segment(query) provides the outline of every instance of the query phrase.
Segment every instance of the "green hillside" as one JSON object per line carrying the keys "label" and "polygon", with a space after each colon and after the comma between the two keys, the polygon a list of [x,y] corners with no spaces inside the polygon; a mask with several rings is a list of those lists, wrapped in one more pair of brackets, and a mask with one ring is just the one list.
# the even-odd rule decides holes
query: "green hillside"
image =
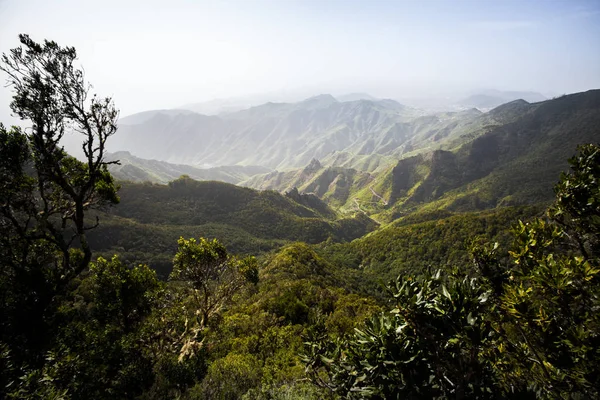
{"label": "green hillside", "polygon": [[[522,102],[510,103],[490,112],[502,116],[509,122],[493,128],[451,152],[437,151],[421,159],[401,160],[392,171],[393,192],[397,197],[392,197],[391,218],[416,207],[423,207],[427,209],[446,208],[452,210],[468,210],[490,208],[505,205],[528,204],[549,201],[553,198],[552,188],[561,172],[568,168],[567,160],[581,143],[597,143],[600,137],[600,91],[596,90],[529,105]],[[418,177],[418,168],[427,173],[418,179],[406,180],[407,176]]]}
{"label": "green hillside", "polygon": [[[521,205],[550,201],[553,196],[552,187],[560,173],[567,168],[567,161],[580,143],[596,143],[600,138],[600,91],[592,90],[534,104],[519,100],[498,107],[485,114],[478,113],[473,119],[460,119],[461,125],[446,131],[447,135],[427,131],[434,137],[441,135],[444,139],[437,149],[428,152],[424,147],[411,156],[407,154],[393,164],[379,167],[373,173],[363,173],[353,169],[321,166],[282,173],[273,172],[267,175],[258,175],[243,183],[249,186],[283,190],[296,185],[301,192],[312,192],[343,212],[363,211],[381,222],[389,222],[408,213],[422,209],[432,211],[440,208],[457,211],[483,210],[500,206]],[[431,120],[427,129],[431,129]]]}
{"label": "green hillside", "polygon": [[[267,103],[244,109],[224,100],[193,106],[224,111],[211,117],[180,109],[148,111],[121,119],[112,98],[97,97],[79,64],[76,50],[48,40],[39,43],[22,33],[19,47],[0,57],[0,69],[14,95],[10,107],[24,126],[0,127],[0,399],[274,400],[499,399],[599,399],[600,391],[600,89],[532,103],[544,97],[536,92],[484,91],[464,100],[463,105],[494,105],[512,99],[488,112],[464,107],[429,113],[358,92],[336,98],[327,93],[292,103]],[[524,35],[528,24],[492,20],[470,26],[482,32],[487,25],[496,36],[507,27]],[[218,34],[221,63],[237,44]],[[249,58],[247,71],[259,86],[262,78]],[[222,90],[239,85],[238,76],[230,74]],[[80,139],[77,153],[69,153],[70,141]],[[427,76],[426,70],[401,78],[407,80]],[[202,46],[191,46],[185,50],[203,55]],[[359,72],[352,65],[339,78]],[[366,34],[364,43],[381,45]],[[386,64],[374,63],[385,77]],[[209,76],[190,63],[197,76]],[[217,165],[207,170],[193,165]]]}
{"label": "green hillside", "polygon": [[257,175],[239,184],[240,185],[255,188],[261,190],[276,190],[282,192],[287,192],[295,188],[301,192],[315,195],[334,208],[337,208],[349,201],[351,194],[364,187],[373,179],[370,173],[348,168],[331,166],[326,168],[318,160],[314,159],[303,169],[284,172],[276,171],[262,175]]}
{"label": "green hillside", "polygon": [[376,228],[376,223],[361,213],[351,216],[340,216],[314,195],[302,195],[293,192],[285,196],[273,191],[259,191],[214,181],[196,181],[187,177],[182,177],[166,185],[148,183],[140,184],[125,182],[121,184],[119,205],[100,215],[101,225],[89,233],[90,242],[97,251],[103,254],[119,254],[127,261],[138,263],[144,262],[166,274],[170,271],[172,253],[178,237],[203,237],[216,238],[226,244],[228,248],[237,253],[258,254],[278,247],[285,243],[300,241],[313,244],[328,240],[339,241],[350,241]]}

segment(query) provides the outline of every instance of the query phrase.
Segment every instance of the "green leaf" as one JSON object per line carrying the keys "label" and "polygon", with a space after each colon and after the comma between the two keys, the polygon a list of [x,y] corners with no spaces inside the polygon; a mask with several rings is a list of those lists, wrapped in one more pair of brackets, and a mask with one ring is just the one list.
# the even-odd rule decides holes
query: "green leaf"
{"label": "green leaf", "polygon": [[474,318],[471,312],[467,315],[467,323],[472,326],[475,324],[476,320],[476,318]]}
{"label": "green leaf", "polygon": [[452,298],[450,294],[445,285],[442,285],[442,291],[443,295],[451,301],[452,301]]}

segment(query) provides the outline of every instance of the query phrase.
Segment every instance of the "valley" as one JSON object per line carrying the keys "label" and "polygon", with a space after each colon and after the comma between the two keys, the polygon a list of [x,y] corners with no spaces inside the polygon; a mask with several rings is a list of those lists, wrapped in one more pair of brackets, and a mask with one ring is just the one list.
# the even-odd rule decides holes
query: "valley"
{"label": "valley", "polygon": [[[259,400],[506,399],[600,399],[600,94],[595,57],[576,58],[598,36],[586,19],[599,14],[581,7],[548,16],[529,3],[505,21],[496,18],[516,4],[479,4],[457,14],[463,3],[404,3],[400,10],[395,3],[325,2],[233,2],[120,5],[105,9],[29,7],[20,20],[44,25],[38,10],[86,25],[71,37],[87,37],[81,50],[18,34],[19,45],[0,56],[0,70],[12,95],[6,125],[0,122],[0,398],[15,399]],[[97,95],[77,57],[93,60],[90,71],[135,114],[121,115],[112,98]],[[566,41],[546,32],[559,14]],[[400,18],[413,12],[428,28]],[[302,30],[292,29],[303,17],[311,21]],[[288,82],[302,79],[305,86],[290,90]],[[16,13],[15,1],[0,6]],[[167,36],[156,32],[175,23]]]}
{"label": "valley", "polygon": [[[418,117],[415,110],[406,111],[406,122],[378,126],[387,133],[364,133],[356,137],[358,142],[374,141],[380,135],[392,135],[390,131],[404,131],[404,144],[355,156],[346,149],[334,150],[318,159],[318,152],[306,154],[312,158],[303,167],[272,170],[265,166],[243,166],[246,154],[229,161],[240,163],[225,167],[203,168],[144,159],[123,152],[111,153],[110,160],[121,158],[121,165],[110,167],[115,177],[124,181],[120,190],[121,204],[99,216],[103,223],[88,236],[101,255],[119,254],[127,263],[146,263],[166,278],[170,272],[172,256],[178,236],[216,238],[234,253],[256,255],[268,260],[281,249],[297,241],[312,244],[317,252],[343,270],[347,277],[339,279],[357,291],[378,297],[378,286],[403,273],[419,273],[423,265],[443,265],[445,269],[457,268],[467,274],[474,273],[469,266],[469,243],[475,240],[498,241],[504,249],[510,247],[509,232],[514,222],[540,216],[554,197],[553,188],[561,173],[568,168],[568,160],[579,144],[597,142],[600,123],[600,91],[595,90],[531,104],[519,99],[483,113],[475,110]],[[265,105],[235,113],[272,120],[257,141],[267,140],[276,133],[285,136],[286,132],[270,131],[275,126],[289,126],[290,110],[309,109],[300,137],[323,135],[312,118],[328,120],[341,108],[349,107],[328,96],[320,96],[295,104]],[[360,112],[354,116],[343,117],[354,126],[374,127],[372,114]],[[356,110],[383,106],[370,100],[352,100]],[[279,151],[286,153],[295,151],[276,141],[266,156]],[[273,109],[279,110],[278,122],[274,122]],[[414,143],[410,152],[404,153],[407,143]],[[405,109],[394,103],[395,110]]]}
{"label": "valley", "polygon": [[[232,141],[249,152],[225,157],[232,166],[205,168],[170,164],[158,161],[146,161],[126,153],[112,154],[113,159],[122,154],[122,165],[111,169],[118,179],[163,183],[184,174],[198,180],[219,180],[259,190],[275,190],[283,194],[297,188],[300,193],[314,194],[338,212],[351,214],[358,209],[379,221],[390,222],[404,213],[441,208],[457,211],[474,211],[510,205],[534,204],[551,200],[553,196],[551,188],[557,177],[567,166],[566,161],[580,143],[597,142],[599,91],[590,91],[532,104],[522,100],[507,103],[484,113],[474,110],[418,116],[419,112],[386,100],[359,100],[340,102],[330,96],[323,95],[293,104],[267,104],[220,117],[217,130],[233,119],[244,120],[245,131],[231,131],[221,144],[229,146]],[[210,161],[201,157],[204,150],[203,140],[217,133],[200,123],[190,125],[191,144],[185,150],[197,149],[197,153],[189,156],[201,163]],[[169,134],[151,129],[145,141],[149,146],[163,147],[156,135],[173,138],[181,135],[176,120],[193,114],[176,114]],[[333,128],[344,140],[324,154],[325,144],[308,145],[317,138],[325,139]],[[275,154],[297,154],[303,148],[301,157],[289,164],[294,157],[285,157],[285,163],[265,159]],[[117,134],[124,143],[136,137],[129,124]],[[260,166],[244,166],[249,159],[265,163]],[[167,150],[162,157],[172,158]],[[143,122],[134,129],[144,129]]]}

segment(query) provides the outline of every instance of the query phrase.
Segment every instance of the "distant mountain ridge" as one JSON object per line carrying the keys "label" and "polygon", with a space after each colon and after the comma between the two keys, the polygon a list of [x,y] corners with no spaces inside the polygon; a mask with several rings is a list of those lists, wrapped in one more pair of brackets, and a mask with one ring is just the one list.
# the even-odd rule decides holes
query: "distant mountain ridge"
{"label": "distant mountain ridge", "polygon": [[[179,164],[202,165],[261,165],[271,168],[297,167],[305,164],[313,158],[319,158],[337,150],[346,150],[359,153],[377,151],[369,142],[374,135],[385,135],[396,123],[409,120],[419,115],[417,111],[388,100],[375,101],[363,100],[340,102],[330,95],[320,95],[295,103],[269,103],[221,116],[209,116],[193,113],[168,114],[156,113],[150,118],[133,125],[121,124],[110,145],[110,151],[126,150],[144,159],[155,159]],[[388,145],[392,137],[388,137],[381,145]]]}
{"label": "distant mountain ridge", "polygon": [[397,159],[418,151],[441,147],[445,142],[477,128],[480,123],[494,123],[481,118],[478,110],[468,110],[452,113],[440,113],[428,115],[392,100],[359,100],[340,102],[331,95],[323,94],[295,103],[269,103],[220,116],[209,116],[193,113],[166,114],[158,112],[140,123],[120,126],[110,145],[110,151],[126,150],[142,158],[159,160],[177,164],[200,165],[260,165],[273,169],[297,168],[305,165],[313,158],[322,159],[345,153],[344,162],[354,167],[364,163],[365,157],[375,156],[368,163],[378,168],[382,160]]}
{"label": "distant mountain ridge", "polygon": [[109,166],[109,170],[116,179],[124,181],[139,182],[168,183],[184,175],[199,181],[213,180],[236,184],[258,174],[263,174],[271,171],[267,168],[258,166],[225,166],[203,169],[187,165],[173,164],[162,161],[142,159],[134,156],[131,153],[124,151],[113,153],[109,153],[106,158],[107,161],[119,160],[119,164],[113,164]]}
{"label": "distant mountain ridge", "polygon": [[[560,173],[567,168],[567,159],[574,154],[578,144],[600,142],[600,90],[593,90],[532,104],[520,99],[504,104],[486,113],[477,114],[463,134],[447,142],[447,149],[434,149],[403,158],[371,175],[366,179],[350,168],[325,167],[313,161],[307,168],[285,172],[271,172],[265,175],[258,175],[241,183],[252,187],[282,190],[296,185],[301,191],[313,192],[332,204],[342,204],[341,208],[350,211],[362,210],[381,220],[391,221],[401,216],[419,209],[466,211],[483,209],[506,205],[532,204],[551,200],[553,196],[552,188]],[[319,183],[315,191],[315,182]],[[336,194],[346,193],[341,197]]]}
{"label": "distant mountain ridge", "polygon": [[523,100],[532,103],[548,100],[545,96],[536,92],[503,91],[495,90],[486,90],[471,95],[459,101],[458,104],[465,107],[473,107],[484,110],[492,109],[506,103],[518,100]]}

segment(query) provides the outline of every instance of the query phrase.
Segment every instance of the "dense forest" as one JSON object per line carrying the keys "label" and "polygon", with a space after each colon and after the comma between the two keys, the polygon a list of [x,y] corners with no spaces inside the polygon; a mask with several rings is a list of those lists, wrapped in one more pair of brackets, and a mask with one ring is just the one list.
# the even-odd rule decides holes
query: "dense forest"
{"label": "dense forest", "polygon": [[[282,190],[258,190],[217,181],[198,181],[185,174],[167,183],[116,181],[111,172],[119,161],[105,147],[117,130],[118,113],[111,98],[96,98],[76,63],[76,49],[20,35],[21,46],[2,56],[0,67],[14,92],[12,112],[31,125],[26,128],[0,126],[0,398],[89,399],[403,399],[600,398],[600,146],[588,143],[600,138],[600,95],[596,90],[532,105],[513,102],[482,116],[477,111],[451,128],[437,126],[436,134],[447,132],[446,147],[410,154],[376,170],[312,163],[298,171],[255,175],[253,185]],[[80,134],[83,159],[66,153],[60,141],[70,129]],[[241,183],[249,168],[214,170]],[[173,167],[135,160],[140,165],[159,166],[169,178]],[[419,130],[422,143],[430,138]]]}

